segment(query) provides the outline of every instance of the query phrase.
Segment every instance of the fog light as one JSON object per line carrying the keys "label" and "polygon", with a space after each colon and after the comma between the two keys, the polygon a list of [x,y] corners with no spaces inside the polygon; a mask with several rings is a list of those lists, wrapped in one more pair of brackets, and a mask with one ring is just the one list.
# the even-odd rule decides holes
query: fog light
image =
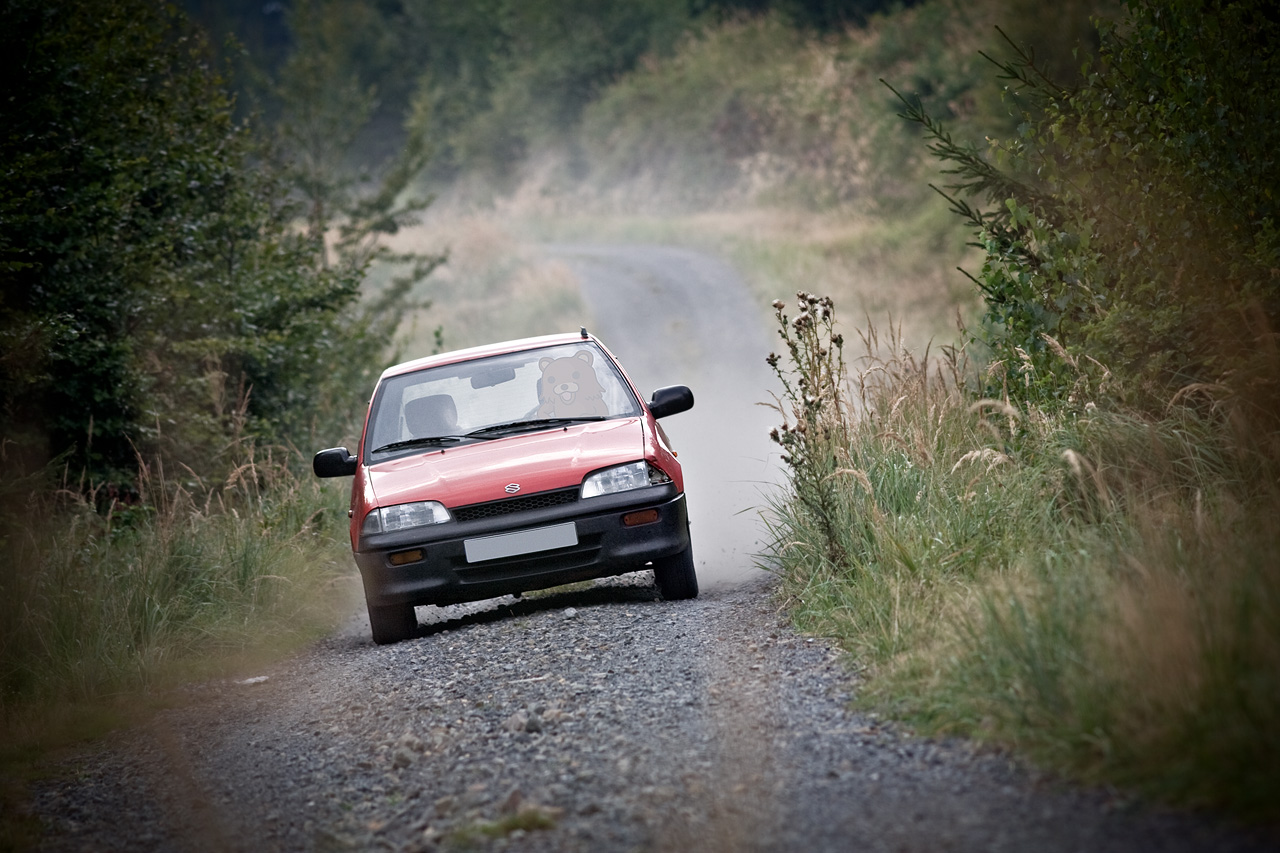
{"label": "fog light", "polygon": [[388,554],[388,561],[393,565],[399,566],[410,563],[421,561],[425,555],[421,548]]}
{"label": "fog light", "polygon": [[629,527],[657,522],[659,518],[659,513],[657,509],[649,509],[647,510],[630,513],[623,516],[623,521],[624,525]]}

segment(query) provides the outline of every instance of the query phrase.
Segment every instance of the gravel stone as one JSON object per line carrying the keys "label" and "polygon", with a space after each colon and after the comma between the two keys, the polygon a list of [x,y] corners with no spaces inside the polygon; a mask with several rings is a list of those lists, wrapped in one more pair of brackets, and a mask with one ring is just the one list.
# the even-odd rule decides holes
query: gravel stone
{"label": "gravel stone", "polygon": [[760,547],[755,485],[774,483],[778,466],[766,436],[774,414],[757,404],[772,386],[764,361],[775,335],[739,274],[716,258],[686,249],[630,245],[558,245],[545,250],[577,274],[599,332],[643,389],[684,381],[696,390],[697,409],[665,423],[685,466],[702,597],[691,601],[662,602],[647,571],[569,592],[417,610],[422,629],[413,641],[377,648],[362,617],[300,656],[250,680],[201,685],[185,706],[163,711],[147,724],[66,760],[33,785],[31,807],[48,829],[40,849],[51,851],[448,851],[452,850],[597,851],[1144,851],[1238,853],[1280,849],[1277,839],[1201,816],[1148,806],[1111,789],[1080,789],[997,752],[977,750],[964,741],[921,739],[894,722],[848,709],[858,685],[828,643],[795,634],[779,613],[768,575],[751,566]]}
{"label": "gravel stone", "polygon": [[721,851],[1026,851],[1257,851],[1278,849],[1275,840],[1199,816],[1150,807],[1112,790],[1078,788],[964,741],[920,739],[899,725],[848,709],[856,682],[827,643],[795,635],[778,613],[767,579],[709,590],[692,602],[661,602],[647,571],[569,593],[418,612],[429,620],[417,639],[389,647],[372,646],[363,619],[279,668],[248,691],[233,682],[201,685],[189,705],[163,712],[148,725],[61,764],[61,773],[34,786],[33,808],[49,829],[40,849],[52,851],[322,850]]}

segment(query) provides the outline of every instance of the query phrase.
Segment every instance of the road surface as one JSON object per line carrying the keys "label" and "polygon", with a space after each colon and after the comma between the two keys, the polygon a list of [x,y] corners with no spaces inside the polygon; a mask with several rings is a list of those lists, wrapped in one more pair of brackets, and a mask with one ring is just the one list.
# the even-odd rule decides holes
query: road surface
{"label": "road surface", "polygon": [[578,274],[597,331],[645,389],[688,383],[696,393],[695,409],[664,421],[685,463],[697,566],[705,591],[696,601],[661,602],[645,572],[560,594],[445,608],[419,608],[421,636],[395,646],[375,647],[360,617],[312,649],[248,681],[191,687],[191,701],[64,763],[34,788],[33,810],[49,825],[44,850],[250,850],[783,851],[1218,851],[1268,850],[1266,843],[1196,816],[1143,808],[1111,792],[1079,789],[962,742],[924,740],[891,723],[847,709],[857,683],[826,643],[794,633],[772,597],[770,575],[756,567],[762,490],[778,475],[766,434],[768,375],[763,360],[772,344],[766,318],[731,267],[700,253],[664,247],[559,245],[546,248]]}

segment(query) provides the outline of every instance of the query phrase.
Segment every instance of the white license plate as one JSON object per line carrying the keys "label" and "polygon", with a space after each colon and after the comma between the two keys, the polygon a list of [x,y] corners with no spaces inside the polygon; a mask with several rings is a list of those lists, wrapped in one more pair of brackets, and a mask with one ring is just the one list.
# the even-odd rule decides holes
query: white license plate
{"label": "white license plate", "polygon": [[463,540],[467,561],[472,563],[574,546],[578,544],[575,523],[569,522],[563,524],[485,537]]}

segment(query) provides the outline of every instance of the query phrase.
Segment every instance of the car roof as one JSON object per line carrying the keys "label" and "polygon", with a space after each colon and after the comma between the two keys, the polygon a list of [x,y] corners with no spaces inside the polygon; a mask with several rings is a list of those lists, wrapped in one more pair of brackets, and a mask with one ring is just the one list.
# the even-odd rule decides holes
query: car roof
{"label": "car roof", "polygon": [[386,368],[381,375],[380,380],[388,377],[416,371],[421,369],[542,347],[595,341],[595,337],[583,331],[575,333],[564,333],[526,338],[489,344],[437,354],[397,364]]}

